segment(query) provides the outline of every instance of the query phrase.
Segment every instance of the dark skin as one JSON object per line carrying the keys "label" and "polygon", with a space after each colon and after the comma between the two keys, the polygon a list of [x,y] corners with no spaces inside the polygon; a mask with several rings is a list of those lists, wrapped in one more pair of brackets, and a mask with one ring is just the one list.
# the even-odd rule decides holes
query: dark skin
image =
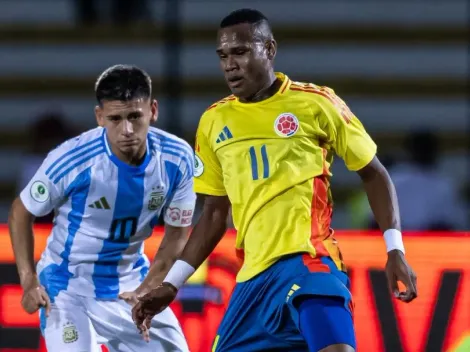
{"label": "dark skin", "polygon": [[[248,24],[241,24],[219,30],[217,52],[226,81],[233,93],[241,101],[247,103],[264,100],[276,93],[281,84],[274,74],[273,63],[277,46],[268,27],[264,25],[256,26]],[[226,230],[226,218],[229,211],[230,203],[228,197],[205,196],[203,212],[193,231],[180,259],[185,261],[195,268],[199,267],[210,254],[222,237]],[[400,229],[400,218],[395,190],[388,173],[376,156],[369,164],[357,172],[362,181],[375,217],[382,231],[389,229]],[[416,276],[400,250],[389,251],[386,269],[389,284],[396,298],[404,302],[410,302],[417,297]],[[133,318],[140,330],[148,327],[153,316],[167,307],[176,296],[177,290],[170,283],[164,283],[143,297],[133,310]],[[353,352],[353,348],[345,343],[325,347],[319,352]],[[406,286],[405,292],[399,292],[398,280]]]}

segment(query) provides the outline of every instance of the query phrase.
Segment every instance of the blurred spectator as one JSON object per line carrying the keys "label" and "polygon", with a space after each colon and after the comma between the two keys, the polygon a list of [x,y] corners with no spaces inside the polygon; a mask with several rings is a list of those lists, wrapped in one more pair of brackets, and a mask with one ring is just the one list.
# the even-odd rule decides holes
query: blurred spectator
{"label": "blurred spectator", "polygon": [[436,166],[439,154],[439,140],[433,132],[423,130],[411,133],[406,140],[405,147],[409,160],[392,167],[389,171],[396,188],[400,210],[402,227],[405,230],[459,230],[466,228],[464,206],[457,186],[453,183],[451,178],[441,173]]}
{"label": "blurred spectator", "polygon": [[[74,135],[73,131],[64,121],[62,113],[54,111],[41,114],[30,128],[28,142],[29,140],[29,147],[26,153],[22,158],[21,163],[19,180],[17,186],[18,194],[25,187],[36,172],[49,152],[60,144]],[[43,223],[52,221],[52,214],[41,218],[37,218],[35,222]]]}
{"label": "blurred spectator", "polygon": [[99,0],[75,0],[77,17],[78,23],[84,25],[94,25],[105,22],[105,19],[110,15],[112,22],[117,26],[134,24],[141,21],[151,21],[151,18],[147,0],[109,0],[104,2]]}

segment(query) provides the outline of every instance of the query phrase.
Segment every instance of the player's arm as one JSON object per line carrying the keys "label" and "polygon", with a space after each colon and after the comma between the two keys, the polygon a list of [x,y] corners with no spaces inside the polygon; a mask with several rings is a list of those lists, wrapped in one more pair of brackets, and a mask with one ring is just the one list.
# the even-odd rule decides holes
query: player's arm
{"label": "player's arm", "polygon": [[[170,272],[164,281],[170,283],[178,289],[206,259],[220,241],[225,233],[227,228],[227,219],[230,207],[230,202],[227,196],[199,195],[203,197],[203,208],[201,216],[196,224],[177,264]],[[179,275],[182,273],[187,273],[184,275]],[[181,269],[177,268],[181,265]]]}
{"label": "player's arm", "polygon": [[153,263],[146,278],[137,290],[138,295],[144,294],[149,290],[160,285],[170,269],[182,252],[188,238],[189,228],[192,222],[196,200],[196,196],[194,192],[194,154],[190,146],[186,144],[187,153],[179,165],[180,177],[176,189],[172,191],[172,195],[168,205],[164,210],[164,217],[165,227],[164,236],[156,255]]}
{"label": "player's arm", "polygon": [[39,281],[36,274],[34,259],[34,245],[33,224],[35,217],[27,210],[19,197],[17,197],[13,202],[10,210],[8,222],[11,241],[14,253],[21,285],[24,290],[31,286],[39,286]]}
{"label": "player's arm", "polygon": [[[351,112],[341,99],[332,94],[329,99],[325,97],[319,101],[324,113],[322,114],[324,130],[326,131],[328,143],[343,160],[350,171],[356,171],[361,178],[376,220],[383,232],[388,255],[387,268],[388,277],[391,288],[397,297],[406,302],[413,300],[417,295],[415,274],[404,258],[405,251],[402,239],[398,203],[394,186],[387,171],[376,156],[377,147],[360,122]],[[403,281],[407,288],[406,292],[400,293],[398,289],[398,281]]]}
{"label": "player's arm", "polygon": [[204,128],[200,126],[197,131],[195,152],[194,187],[195,191],[203,198],[203,206],[202,213],[194,228],[181,256],[169,272],[164,282],[171,284],[174,288],[179,289],[210,254],[223,236],[226,230],[226,222],[230,207],[230,203],[224,186],[221,166],[216,154],[211,147],[210,140],[204,132]]}
{"label": "player's arm", "polygon": [[200,125],[197,135],[194,176],[194,188],[197,193],[204,194],[202,214],[193,229],[181,256],[172,267],[163,281],[162,285],[151,291],[140,299],[139,303],[133,308],[133,319],[139,329],[144,331],[149,327],[152,317],[160,312],[168,306],[176,296],[178,290],[189,278],[211,253],[223,236],[226,230],[226,222],[230,207],[230,203],[224,187],[221,167],[216,155],[210,146],[209,141]]}
{"label": "player's arm", "polygon": [[145,339],[148,340],[148,331],[152,317],[162,311],[174,300],[179,289],[189,278],[211,253],[223,236],[226,230],[226,222],[230,207],[230,203],[227,196],[222,196],[204,195],[204,201],[203,210],[201,215],[193,230],[180,258],[174,264],[164,279],[161,285],[145,294],[133,308],[132,313],[133,319],[138,329],[142,332]]}
{"label": "player's arm", "polygon": [[24,291],[22,302],[23,306],[27,312],[32,313],[36,311],[41,305],[47,308],[46,313],[48,313],[49,307],[49,298],[40,284],[36,273],[34,259],[34,244],[33,223],[36,216],[44,216],[51,212],[54,208],[62,200],[61,193],[62,182],[55,183],[46,175],[45,171],[56,157],[57,152],[51,153],[19,196],[13,202],[9,215],[8,223],[10,236],[20,280],[20,283]]}
{"label": "player's arm", "polygon": [[167,224],[165,224],[164,236],[152,263],[149,271],[144,280],[135,292],[139,296],[145,294],[151,289],[160,285],[177,258],[181,255],[188,238],[189,228],[187,227],[174,226]]}
{"label": "player's arm", "polygon": [[[371,162],[357,172],[361,179],[376,221],[383,233],[390,229],[401,230],[398,202],[394,185],[390,177],[388,172],[376,156],[371,160]],[[403,252],[404,252],[404,248],[398,248]],[[392,250],[399,250],[397,249],[389,249]]]}

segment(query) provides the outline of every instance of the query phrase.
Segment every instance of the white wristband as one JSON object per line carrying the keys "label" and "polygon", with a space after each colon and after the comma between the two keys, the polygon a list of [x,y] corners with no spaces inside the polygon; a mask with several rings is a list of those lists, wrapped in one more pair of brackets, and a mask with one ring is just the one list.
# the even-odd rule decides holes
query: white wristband
{"label": "white wristband", "polygon": [[403,245],[402,235],[400,231],[395,229],[388,229],[383,234],[386,245],[387,252],[397,249],[405,253],[404,244]]}
{"label": "white wristband", "polygon": [[184,284],[195,271],[195,270],[191,265],[186,262],[182,260],[177,260],[171,268],[167,275],[163,281],[163,282],[167,282],[171,284],[178,289]]}

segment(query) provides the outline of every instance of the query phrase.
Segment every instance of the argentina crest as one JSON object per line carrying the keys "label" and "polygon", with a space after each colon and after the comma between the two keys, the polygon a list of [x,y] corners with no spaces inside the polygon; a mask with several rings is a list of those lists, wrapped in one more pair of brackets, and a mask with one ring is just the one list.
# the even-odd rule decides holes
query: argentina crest
{"label": "argentina crest", "polygon": [[151,210],[156,210],[160,208],[164,202],[164,196],[165,198],[164,191],[164,187],[162,186],[156,186],[158,187],[153,187],[152,190],[148,204],[148,209]]}
{"label": "argentina crest", "polygon": [[67,322],[63,327],[63,333],[62,337],[64,343],[69,344],[67,343],[72,343],[78,340],[78,332],[76,326],[71,323],[72,322]]}

